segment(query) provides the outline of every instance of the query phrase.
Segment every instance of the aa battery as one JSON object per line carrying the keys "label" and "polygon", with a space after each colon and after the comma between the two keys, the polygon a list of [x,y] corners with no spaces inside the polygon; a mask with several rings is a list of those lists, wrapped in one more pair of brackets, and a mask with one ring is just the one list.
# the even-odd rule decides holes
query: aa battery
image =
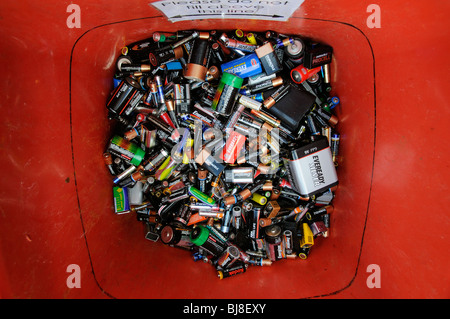
{"label": "aa battery", "polygon": [[266,91],[275,87],[277,87],[283,84],[283,82],[284,82],[282,77],[277,77],[277,78],[269,80],[256,84],[252,86],[248,86],[246,89],[242,89],[240,92],[245,95],[251,95],[259,92]]}
{"label": "aa battery", "polygon": [[147,171],[151,173],[157,170],[160,165],[166,160],[169,155],[169,152],[164,148],[161,149],[152,153],[147,160],[144,161],[142,165],[143,165],[145,171]]}
{"label": "aa battery", "polygon": [[242,208],[239,206],[233,206],[232,212],[233,214],[233,219],[232,223],[235,229],[238,230],[241,228],[242,214]]}
{"label": "aa battery", "polygon": [[[238,262],[232,267],[225,269],[221,269],[217,271],[218,277],[220,279],[221,279],[244,273],[245,273],[247,268],[247,264],[242,263]],[[236,264],[240,263],[239,264],[239,265]]]}
{"label": "aa battery", "polygon": [[337,158],[339,151],[340,134],[334,133],[331,137],[331,146],[332,156],[333,162],[337,163]]}
{"label": "aa battery", "polygon": [[289,85],[282,85],[273,93],[267,98],[264,100],[263,104],[267,109],[271,108],[274,104],[280,100],[289,93],[291,86]]}
{"label": "aa battery", "polygon": [[244,52],[253,52],[258,47],[255,45],[246,43],[242,41],[231,39],[226,36],[226,34],[222,34],[220,38],[220,40],[224,43],[226,47],[235,49],[240,50]]}
{"label": "aa battery", "polygon": [[223,215],[220,229],[224,234],[228,234],[230,232],[230,228],[232,219],[232,208],[233,207],[229,206],[225,208],[225,211]]}
{"label": "aa battery", "polygon": [[248,225],[249,225],[248,229],[248,234],[249,238],[256,239],[260,238],[263,236],[260,232],[260,220],[259,222],[261,215],[262,207],[258,205],[254,205],[253,209],[248,215]]}
{"label": "aa battery", "polygon": [[177,114],[190,113],[192,112],[191,95],[190,88],[190,84],[188,83],[185,83],[181,84],[175,84],[173,93],[174,97],[175,106]]}
{"label": "aa battery", "polygon": [[292,254],[293,250],[294,243],[293,240],[293,234],[291,230],[284,230],[282,236],[285,249],[285,253],[288,255]]}

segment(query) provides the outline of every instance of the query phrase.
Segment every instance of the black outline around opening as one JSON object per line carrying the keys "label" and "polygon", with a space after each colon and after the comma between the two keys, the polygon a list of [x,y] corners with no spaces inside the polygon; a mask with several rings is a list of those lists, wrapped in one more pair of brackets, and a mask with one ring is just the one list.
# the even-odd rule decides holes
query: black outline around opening
{"label": "black outline around opening", "polygon": [[[375,162],[376,140],[376,85],[375,58],[373,48],[369,39],[363,31],[357,27],[349,23],[339,21],[322,19],[299,17],[292,17],[289,19],[299,19],[317,21],[336,23],[348,26],[360,32],[364,37],[366,39],[371,51],[373,62],[373,71],[374,125],[373,155],[372,160],[372,167],[369,191],[367,207],[360,247],[355,273],[348,284],[342,288],[332,292],[314,296],[299,298],[302,299],[307,299],[320,298],[335,295],[350,287],[354,281],[358,273],[360,261],[369,211],[371,198],[374,172]],[[112,25],[143,20],[159,18],[164,18],[164,16],[159,16],[147,17],[131,19],[108,23],[96,26],[83,33],[75,42],[72,48],[70,57],[69,74],[69,102],[70,124],[70,133],[72,157],[73,171],[75,188],[80,219],[88,255],[91,266],[92,275],[97,285],[101,292],[110,298],[117,299],[102,288],[96,277],[88,244],[86,233],[83,220],[76,175],[73,137],[72,114],[72,62],[74,50],[78,42],[88,33],[96,29]]]}

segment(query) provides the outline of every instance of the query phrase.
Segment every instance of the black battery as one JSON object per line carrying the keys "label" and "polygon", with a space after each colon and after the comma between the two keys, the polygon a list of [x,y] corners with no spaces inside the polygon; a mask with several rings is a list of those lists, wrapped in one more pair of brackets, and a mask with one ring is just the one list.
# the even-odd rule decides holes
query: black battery
{"label": "black battery", "polygon": [[306,68],[311,69],[327,64],[331,63],[332,57],[333,47],[323,44],[313,44],[307,46],[305,50],[305,56],[304,54],[303,64]]}
{"label": "black battery", "polygon": [[139,103],[144,95],[144,92],[140,90],[140,87],[137,81],[128,77],[123,79],[117,87],[112,93],[111,97],[108,101],[106,105],[109,111],[109,117],[112,118],[119,116],[125,115],[129,115]]}

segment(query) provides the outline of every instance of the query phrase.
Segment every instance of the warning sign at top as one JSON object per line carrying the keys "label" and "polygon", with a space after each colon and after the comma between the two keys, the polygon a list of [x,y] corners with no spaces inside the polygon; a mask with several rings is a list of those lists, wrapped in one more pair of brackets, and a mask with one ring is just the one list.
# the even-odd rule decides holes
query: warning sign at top
{"label": "warning sign at top", "polygon": [[171,22],[187,20],[206,19],[255,19],[264,20],[287,21],[292,14],[300,7],[304,0],[163,0],[149,4],[160,10]]}

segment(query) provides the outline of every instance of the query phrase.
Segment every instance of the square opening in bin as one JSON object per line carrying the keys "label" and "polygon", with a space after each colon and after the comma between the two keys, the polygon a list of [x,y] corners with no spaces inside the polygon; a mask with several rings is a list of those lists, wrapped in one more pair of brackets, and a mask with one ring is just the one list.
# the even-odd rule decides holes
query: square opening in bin
{"label": "square opening in bin", "polygon": [[[190,253],[149,242],[144,237],[148,230],[140,227],[134,214],[114,215],[111,176],[105,168],[102,156],[116,127],[110,123],[105,104],[112,90],[112,78],[115,71],[117,57],[125,45],[148,37],[155,31],[167,31],[167,23],[161,18],[153,18],[114,23],[94,28],[82,36],[74,45],[70,69],[71,129],[73,140],[73,154],[80,208],[94,274],[100,287],[111,295],[119,297],[184,298],[221,298],[225,297],[246,298],[277,298],[282,295],[288,298],[299,298],[330,294],[345,288],[350,284],[357,270],[370,194],[371,176],[373,160],[375,117],[373,59],[371,49],[364,35],[356,28],[336,22],[292,17],[289,24],[278,22],[271,23],[266,28],[289,34],[311,38],[333,47],[333,59],[330,65],[331,85],[336,96],[340,97],[341,105],[336,110],[341,143],[338,171],[339,185],[333,205],[329,238],[315,243],[314,251],[307,260],[281,260],[269,267],[253,268],[242,276],[237,276],[229,281],[220,281],[221,291],[214,292],[218,284],[215,272],[208,264],[194,263],[189,260]],[[205,21],[176,23],[177,30],[194,30],[208,31],[210,27]],[[242,27],[237,20],[217,21],[217,30],[231,30]],[[259,289],[236,291],[242,284],[257,285]],[[250,24],[248,30],[262,32],[261,25]],[[188,289],[180,289],[180,282]],[[210,288],[208,293],[203,292],[205,287]]]}

